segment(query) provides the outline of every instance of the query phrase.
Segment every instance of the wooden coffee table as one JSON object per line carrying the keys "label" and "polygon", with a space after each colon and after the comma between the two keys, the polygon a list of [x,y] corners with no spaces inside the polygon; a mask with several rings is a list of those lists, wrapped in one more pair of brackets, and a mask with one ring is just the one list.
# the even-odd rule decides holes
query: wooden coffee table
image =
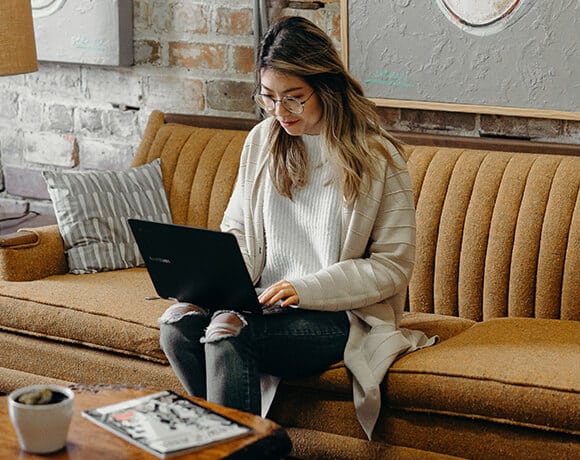
{"label": "wooden coffee table", "polygon": [[[105,386],[101,387],[73,387],[75,394],[74,413],[70,428],[66,448],[51,455],[36,455],[21,451],[16,435],[9,418],[7,396],[0,397],[0,459],[45,459],[105,460],[126,459],[138,460],[156,459],[156,457],[87,420],[81,416],[80,411],[118,402],[152,393],[158,390]],[[171,458],[182,459],[215,460],[228,458],[234,460],[281,459],[291,451],[291,443],[285,430],[272,421],[243,412],[210,403],[198,398],[190,398],[197,403],[252,427],[254,431],[251,435],[222,443],[188,454]]]}

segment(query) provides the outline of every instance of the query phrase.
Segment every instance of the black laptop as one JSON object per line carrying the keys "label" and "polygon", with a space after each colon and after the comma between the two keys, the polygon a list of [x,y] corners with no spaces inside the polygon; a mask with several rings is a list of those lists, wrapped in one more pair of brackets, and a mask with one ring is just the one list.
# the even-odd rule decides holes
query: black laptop
{"label": "black laptop", "polygon": [[210,311],[226,309],[248,313],[261,314],[262,308],[258,300],[256,292],[244,262],[237,240],[233,234],[188,226],[133,219],[129,219],[129,224],[150,276],[158,295],[163,298],[192,303]]}

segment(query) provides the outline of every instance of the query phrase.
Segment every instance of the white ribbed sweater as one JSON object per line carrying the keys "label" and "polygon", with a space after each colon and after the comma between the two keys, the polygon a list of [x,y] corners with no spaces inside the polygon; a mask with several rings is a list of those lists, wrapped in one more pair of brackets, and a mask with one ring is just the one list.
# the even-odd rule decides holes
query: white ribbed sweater
{"label": "white ribbed sweater", "polygon": [[307,157],[307,180],[304,186],[293,190],[292,199],[280,195],[270,180],[265,181],[263,210],[266,248],[266,261],[259,285],[264,288],[283,279],[293,283],[305,275],[316,272],[337,262],[339,258],[341,219],[341,196],[340,187],[337,180],[332,180],[332,172],[324,157],[320,136],[303,136]]}

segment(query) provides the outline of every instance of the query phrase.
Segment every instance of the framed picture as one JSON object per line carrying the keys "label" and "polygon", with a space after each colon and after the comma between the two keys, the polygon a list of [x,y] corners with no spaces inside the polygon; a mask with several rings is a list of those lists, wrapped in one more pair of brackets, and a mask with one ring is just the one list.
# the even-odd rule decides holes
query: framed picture
{"label": "framed picture", "polygon": [[417,2],[406,0],[383,1],[379,0],[341,0],[342,46],[343,57],[353,75],[363,84],[366,94],[380,106],[546,118],[580,120],[580,58],[578,24],[579,7],[576,0],[554,0],[550,2],[535,2],[531,0],[432,0]]}
{"label": "framed picture", "polygon": [[31,0],[38,60],[111,66],[130,66],[133,62],[133,31],[132,0]]}

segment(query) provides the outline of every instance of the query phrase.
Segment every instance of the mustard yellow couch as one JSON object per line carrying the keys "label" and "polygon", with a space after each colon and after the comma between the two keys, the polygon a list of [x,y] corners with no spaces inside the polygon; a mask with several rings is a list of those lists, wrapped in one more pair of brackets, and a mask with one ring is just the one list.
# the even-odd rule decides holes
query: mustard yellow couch
{"label": "mustard yellow couch", "polygon": [[[441,343],[397,360],[384,382],[384,406],[372,442],[367,441],[356,420],[351,395],[351,380],[343,365],[337,365],[317,377],[283,382],[269,416],[287,428],[294,443],[293,455],[300,458],[370,459],[377,458],[442,458],[446,455],[467,458],[580,459],[580,227],[580,157],[572,155],[549,155],[430,146],[408,145],[409,167],[415,186],[418,230],[416,266],[409,291],[409,306],[403,325],[441,336]],[[159,348],[157,320],[170,301],[146,299],[156,294],[143,267],[84,275],[68,274],[63,244],[56,225],[22,231],[0,238],[0,391],[6,392],[23,385],[42,382],[97,384],[123,383],[183,391]],[[169,116],[153,111],[132,166],[161,157],[165,185],[174,223],[217,228],[234,182],[243,141],[252,121],[236,127],[218,119],[218,130],[209,118]],[[211,127],[189,127],[191,121]]]}

